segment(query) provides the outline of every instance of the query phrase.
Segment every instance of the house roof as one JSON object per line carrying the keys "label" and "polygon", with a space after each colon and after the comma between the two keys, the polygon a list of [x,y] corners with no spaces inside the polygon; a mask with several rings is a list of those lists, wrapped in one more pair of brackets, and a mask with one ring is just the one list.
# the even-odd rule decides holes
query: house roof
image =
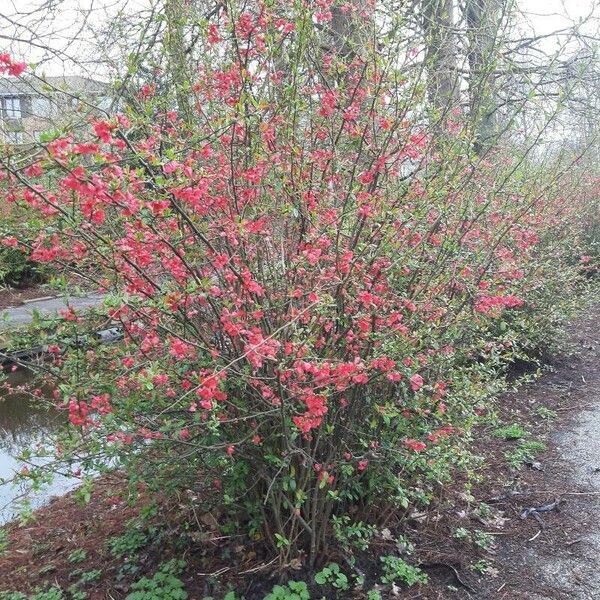
{"label": "house roof", "polygon": [[92,79],[80,76],[57,76],[44,78],[32,77],[26,77],[18,79],[5,77],[0,78],[0,96],[17,95],[46,95],[50,93],[62,91],[73,94],[93,94],[106,93],[108,89],[108,84]]}

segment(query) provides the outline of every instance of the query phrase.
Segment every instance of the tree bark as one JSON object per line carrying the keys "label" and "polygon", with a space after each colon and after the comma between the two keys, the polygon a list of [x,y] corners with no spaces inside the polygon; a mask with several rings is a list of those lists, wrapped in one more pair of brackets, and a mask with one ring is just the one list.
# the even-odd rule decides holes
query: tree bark
{"label": "tree bark", "polygon": [[505,14],[506,0],[465,0],[465,19],[467,27],[469,75],[468,79],[470,112],[471,123],[474,129],[474,140],[475,151],[479,154],[484,153],[493,142],[498,130],[497,105],[497,78],[496,71],[499,42],[500,25]]}
{"label": "tree bark", "polygon": [[193,122],[193,114],[191,105],[188,79],[189,67],[185,49],[185,27],[187,16],[186,0],[165,0],[165,14],[166,26],[165,47],[167,55],[171,81],[174,88],[175,96],[179,113],[182,120],[189,125]]}
{"label": "tree bark", "polygon": [[427,85],[429,101],[438,114],[441,121],[445,121],[453,108],[459,106],[459,80],[457,76],[457,55],[455,34],[454,9],[454,0],[423,0],[422,7],[423,29],[425,35],[427,74]]}

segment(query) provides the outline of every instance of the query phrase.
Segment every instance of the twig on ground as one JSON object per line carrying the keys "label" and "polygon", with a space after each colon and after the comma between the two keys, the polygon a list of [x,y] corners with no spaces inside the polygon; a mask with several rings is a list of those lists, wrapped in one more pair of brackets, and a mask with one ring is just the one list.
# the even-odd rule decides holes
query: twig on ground
{"label": "twig on ground", "polygon": [[582,404],[578,405],[575,405],[567,407],[553,409],[557,412],[560,412],[572,410],[584,409],[588,408],[592,408],[596,406],[595,404]]}
{"label": "twig on ground", "polygon": [[442,562],[435,562],[431,563],[421,563],[419,566],[422,568],[431,568],[442,567],[451,570],[457,583],[470,592],[475,593],[475,590],[461,578],[459,571],[452,565],[448,563]]}
{"label": "twig on ground", "polygon": [[264,563],[243,571],[238,572],[239,575],[244,574],[248,574],[257,572],[263,570],[267,568],[279,559],[277,557],[266,563]]}
{"label": "twig on ground", "polygon": [[533,541],[540,535],[542,531],[545,526],[541,520],[540,518],[540,520],[541,526],[537,533],[532,537],[528,539],[528,542],[532,542]]}
{"label": "twig on ground", "polygon": [[552,502],[538,507],[531,507],[524,509],[521,513],[520,518],[525,520],[528,516],[532,516],[539,523],[540,530],[531,538],[527,541],[534,541],[546,527],[545,523],[539,513],[549,512],[553,510],[557,510],[562,500],[558,498]]}
{"label": "twig on ground", "polygon": [[569,547],[573,545],[584,541],[584,539],[583,538],[579,538],[577,539],[576,539],[566,543],[565,545]]}

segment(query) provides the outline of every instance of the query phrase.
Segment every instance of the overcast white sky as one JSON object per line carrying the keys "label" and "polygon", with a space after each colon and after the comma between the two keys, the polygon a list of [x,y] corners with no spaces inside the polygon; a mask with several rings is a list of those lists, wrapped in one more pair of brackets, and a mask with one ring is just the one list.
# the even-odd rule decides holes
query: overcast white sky
{"label": "overcast white sky", "polygon": [[517,5],[524,14],[522,19],[540,35],[550,33],[572,25],[586,18],[600,15],[600,2],[596,0],[516,0]]}

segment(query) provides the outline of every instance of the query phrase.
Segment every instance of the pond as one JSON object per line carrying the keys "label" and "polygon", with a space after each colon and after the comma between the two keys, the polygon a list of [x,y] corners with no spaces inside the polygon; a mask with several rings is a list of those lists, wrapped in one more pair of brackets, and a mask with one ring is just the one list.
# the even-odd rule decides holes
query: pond
{"label": "pond", "polygon": [[[17,485],[2,482],[10,479],[26,465],[17,458],[24,451],[51,446],[54,435],[64,423],[65,414],[32,401],[26,393],[0,391],[0,525],[13,519],[18,512],[19,506],[24,500],[28,500],[32,509],[41,506],[53,496],[62,495],[80,482],[76,477],[56,476],[53,482],[39,491],[33,491],[24,483]],[[26,384],[32,380],[32,373],[24,369],[20,369],[8,375],[8,382],[12,387]],[[43,464],[41,459],[36,459],[35,464]]]}

